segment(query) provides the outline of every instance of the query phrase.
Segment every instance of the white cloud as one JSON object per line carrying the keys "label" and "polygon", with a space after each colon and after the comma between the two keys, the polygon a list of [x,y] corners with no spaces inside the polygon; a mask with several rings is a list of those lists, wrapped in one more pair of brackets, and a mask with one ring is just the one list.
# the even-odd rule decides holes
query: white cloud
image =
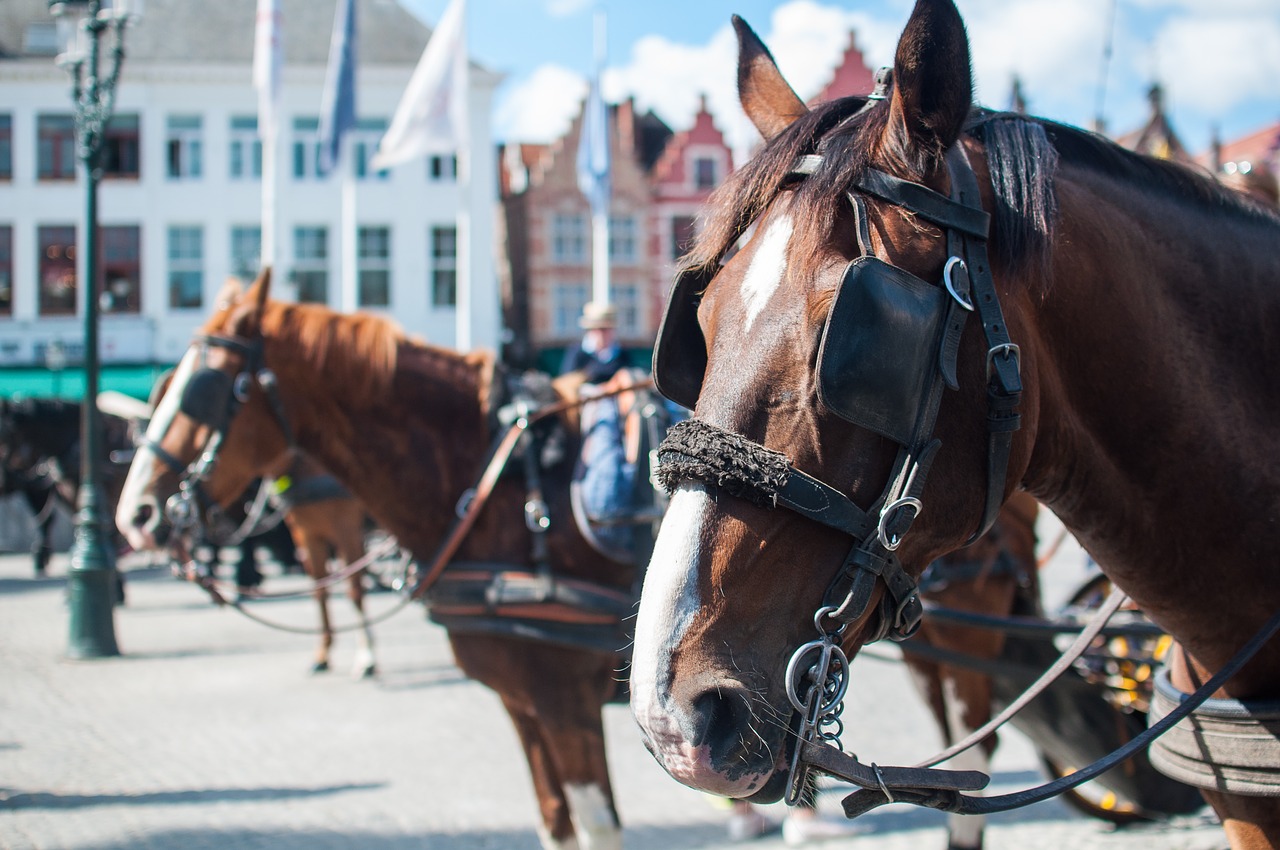
{"label": "white cloud", "polygon": [[564,134],[579,110],[587,92],[587,82],[582,76],[562,66],[547,64],[538,67],[533,73],[507,90],[496,105],[493,119],[495,136],[502,141],[550,142]]}
{"label": "white cloud", "polygon": [[1222,116],[1239,104],[1254,98],[1274,96],[1280,75],[1280,16],[1274,15],[1269,19],[1252,16],[1199,13],[1170,19],[1156,36],[1156,62],[1159,77],[1170,97],[1194,107],[1198,112],[1214,117]]}

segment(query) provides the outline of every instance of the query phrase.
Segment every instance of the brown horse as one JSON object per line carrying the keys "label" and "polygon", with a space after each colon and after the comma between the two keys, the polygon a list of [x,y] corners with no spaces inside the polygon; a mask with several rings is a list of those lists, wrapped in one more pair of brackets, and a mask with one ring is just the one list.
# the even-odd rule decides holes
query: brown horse
{"label": "brown horse", "polygon": [[[685,275],[677,280],[655,358],[657,384],[695,408],[695,418],[661,453],[663,476],[675,487],[641,596],[632,677],[632,708],[655,756],[680,781],[722,795],[773,799],[783,792],[796,741],[792,693],[813,694],[810,682],[786,676],[792,652],[814,640],[851,651],[882,635],[904,637],[919,621],[912,581],[929,561],[964,544],[1019,484],[1050,507],[1149,617],[1178,640],[1171,685],[1188,694],[1271,624],[1280,596],[1271,560],[1280,546],[1280,452],[1274,423],[1280,419],[1280,219],[1182,167],[1137,156],[1083,131],[1020,116],[973,112],[968,41],[961,18],[950,0],[919,0],[898,45],[890,91],[884,99],[848,99],[808,109],[783,80],[762,42],[740,21],[739,89],[744,108],[768,143],[714,198]],[[1218,770],[1223,759],[1182,772],[1161,756],[1160,768],[1183,778],[1193,772],[1236,849],[1280,844],[1280,807],[1273,795],[1279,754],[1269,746],[1250,768],[1264,779]],[[1270,643],[1224,685],[1222,696],[1249,701],[1280,697],[1280,646]],[[962,334],[971,307],[980,321]]]}
{"label": "brown horse", "polygon": [[[218,455],[244,458],[242,469],[262,469],[285,452],[291,440],[338,477],[405,549],[428,558],[450,527],[459,499],[470,486],[490,447],[496,364],[489,353],[460,354],[411,341],[385,320],[367,315],[343,315],[317,306],[279,303],[268,300],[269,272],[247,291],[225,290],[214,313],[178,367],[173,386],[158,409],[149,435],[159,448],[184,464],[196,456],[213,432],[225,428]],[[523,744],[542,814],[541,838],[546,848],[618,848],[622,840],[605,758],[602,707],[617,689],[618,651],[467,630],[461,617],[448,635],[460,669],[498,693]],[[581,536],[573,521],[568,492],[578,436],[567,429],[562,461],[543,469],[541,483],[550,523],[543,537],[556,579],[581,580],[631,593],[636,567],[603,559]],[[525,519],[528,494],[519,475],[501,477],[455,558],[473,566],[512,564],[531,572],[536,564]],[[177,475],[149,458],[155,451],[138,453],[116,520],[137,546],[154,545],[162,506],[175,490]],[[217,501],[233,498],[248,481],[229,481],[208,496]],[[181,401],[185,395],[201,393],[202,383],[214,410]]]}
{"label": "brown horse", "polygon": [[[239,456],[231,452],[210,470],[210,486],[216,492],[226,492],[224,481],[251,481],[270,476],[275,490],[274,496],[285,508],[283,519],[308,575],[315,581],[314,595],[318,605],[320,640],[312,667],[313,672],[329,671],[334,634],[328,603],[330,580],[329,560],[335,556],[345,567],[355,564],[365,556],[364,530],[366,513],[360,503],[315,460],[294,447],[261,467],[246,470]],[[353,662],[353,675],[368,679],[376,673],[373,634],[364,609],[365,570],[358,570],[347,577],[347,593],[359,619],[359,646]],[[150,394],[148,420],[164,398],[174,375],[171,369],[157,381]],[[247,557],[253,558],[252,535],[245,541]],[[206,536],[217,533],[206,527]],[[241,595],[253,598],[253,591]],[[248,484],[241,494],[253,486]]]}

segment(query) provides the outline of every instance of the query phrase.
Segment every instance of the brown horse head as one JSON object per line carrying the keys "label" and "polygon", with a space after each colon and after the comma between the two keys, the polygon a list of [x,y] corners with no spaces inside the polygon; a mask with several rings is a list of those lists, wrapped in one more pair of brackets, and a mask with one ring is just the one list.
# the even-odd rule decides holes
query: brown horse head
{"label": "brown horse head", "polygon": [[[1231,512],[1261,507],[1227,500],[1206,506],[1168,460],[1217,451],[1237,455],[1208,387],[1218,380],[1229,398],[1259,398],[1257,389],[1276,379],[1274,333],[1235,334],[1276,314],[1276,219],[1186,169],[1138,156],[1082,131],[1020,116],[973,111],[967,35],[950,0],[918,0],[899,42],[887,96],[839,100],[805,109],[753,32],[739,20],[739,89],[745,111],[767,140],[763,149],[712,197],[699,237],[674,288],[655,356],[655,379],[664,392],[696,410],[694,423],[668,439],[663,472],[674,491],[646,578],[637,626],[632,681],[632,707],[652,751],[673,776],[693,786],[727,796],[777,799],[795,747],[797,681],[788,681],[788,663],[800,646],[820,638],[852,652],[869,640],[910,632],[914,577],[931,561],[966,544],[1019,484],[1050,505],[1139,604],[1211,665],[1267,616],[1262,602],[1229,628],[1204,627],[1203,580],[1203,558],[1246,570],[1248,544],[1190,530],[1235,525]],[[1232,491],[1230,466],[1196,462],[1196,481],[1216,493]],[[1230,432],[1264,437],[1241,401]],[[1168,543],[1133,529],[1178,528]],[[1162,571],[1177,563],[1192,584],[1179,586]],[[1274,538],[1263,517],[1250,513],[1249,528]],[[1221,354],[1243,344],[1249,353],[1225,362]],[[1213,587],[1214,600],[1226,611],[1226,590]]]}
{"label": "brown horse head", "polygon": [[[154,548],[167,511],[185,511],[184,522],[199,519],[192,511],[203,513],[230,505],[254,479],[284,472],[296,439],[285,393],[269,363],[271,340],[283,334],[299,338],[306,351],[323,353],[354,342],[335,338],[333,331],[322,333],[306,317],[316,309],[303,305],[286,305],[269,300],[271,271],[267,268],[247,290],[232,279],[217,297],[215,310],[162,389],[143,446],[131,468],[117,512],[117,523],[135,548]],[[401,334],[382,320],[361,316],[350,335],[380,374],[389,375]]]}

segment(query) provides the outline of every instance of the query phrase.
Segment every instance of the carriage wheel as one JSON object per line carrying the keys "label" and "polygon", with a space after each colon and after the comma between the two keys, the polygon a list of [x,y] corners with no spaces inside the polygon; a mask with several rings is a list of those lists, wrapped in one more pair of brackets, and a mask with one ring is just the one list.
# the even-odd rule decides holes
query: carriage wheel
{"label": "carriage wheel", "polygon": [[[1157,819],[1145,813],[1137,806],[1119,797],[1113,792],[1096,782],[1087,782],[1061,793],[1061,799],[1072,808],[1086,816],[1106,821],[1118,826],[1151,821]],[[1046,755],[1041,754],[1041,761],[1047,773],[1055,780],[1071,774],[1074,770],[1061,767]]]}

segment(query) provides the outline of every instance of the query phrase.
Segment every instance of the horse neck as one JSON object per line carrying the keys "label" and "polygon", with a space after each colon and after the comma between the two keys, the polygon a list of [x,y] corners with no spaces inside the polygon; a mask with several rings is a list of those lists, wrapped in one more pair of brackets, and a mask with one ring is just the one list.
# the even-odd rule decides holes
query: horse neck
{"label": "horse neck", "polygon": [[[342,481],[377,521],[415,552],[426,552],[435,546],[449,522],[456,504],[487,447],[488,429],[484,400],[491,360],[401,341],[394,374],[386,392],[369,391],[385,379],[365,360],[348,356],[342,369],[323,368],[296,338],[287,335],[267,337],[266,361],[278,376],[281,399],[299,447]],[[333,314],[331,322],[351,321],[351,317]]]}
{"label": "horse neck", "polygon": [[[1271,546],[1240,531],[1248,497],[1238,481],[1241,470],[1257,468],[1258,457],[1274,457],[1279,450],[1273,423],[1280,417],[1280,343],[1273,330],[1280,325],[1280,256],[1275,253],[1280,224],[1165,193],[1144,192],[1074,168],[1059,176],[1059,216],[1052,281],[1043,292],[1014,295],[1033,317],[1020,333],[1030,342],[1040,398],[1034,421],[1035,444],[1025,484],[1066,522],[1101,563],[1132,567],[1132,586],[1142,588],[1137,576],[1196,574],[1210,557],[1248,559],[1246,547],[1272,552],[1279,541],[1274,527],[1263,532]],[[1202,551],[1175,529],[1235,529],[1214,552]],[[1279,481],[1259,482],[1273,494]]]}

